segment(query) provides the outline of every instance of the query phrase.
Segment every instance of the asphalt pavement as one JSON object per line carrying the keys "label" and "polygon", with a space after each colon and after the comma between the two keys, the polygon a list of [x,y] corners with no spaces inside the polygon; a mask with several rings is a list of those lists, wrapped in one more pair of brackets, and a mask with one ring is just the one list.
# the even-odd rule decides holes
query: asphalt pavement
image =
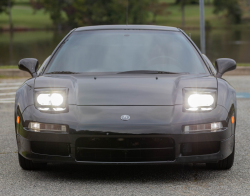
{"label": "asphalt pavement", "polygon": [[14,93],[24,80],[0,80],[0,182],[0,195],[109,195],[123,195],[221,195],[250,195],[250,119],[250,95],[250,76],[226,76],[225,78],[233,85],[238,93],[238,110],[236,134],[236,150],[234,167],[227,171],[216,171],[207,169],[204,164],[197,164],[153,166],[95,166],[79,165],[57,164],[49,164],[46,169],[35,171],[24,171],[19,166],[17,156],[17,149],[14,131]]}

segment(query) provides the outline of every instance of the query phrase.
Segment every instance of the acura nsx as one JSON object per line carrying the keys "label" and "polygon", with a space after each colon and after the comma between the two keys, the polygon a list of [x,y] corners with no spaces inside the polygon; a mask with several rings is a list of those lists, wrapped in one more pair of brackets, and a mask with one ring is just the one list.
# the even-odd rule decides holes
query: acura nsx
{"label": "acura nsx", "polygon": [[228,169],[232,167],[234,161],[235,143],[235,131],[237,116],[236,94],[234,88],[221,76],[226,72],[236,68],[236,61],[226,58],[216,59],[214,66],[188,36],[180,28],[144,25],[107,25],[76,28],[69,32],[40,67],[37,59],[26,58],[19,61],[19,69],[29,72],[32,76],[16,91],[15,106],[15,132],[17,140],[19,164],[24,169],[28,170],[37,169],[49,163],[103,164],[124,164],[129,165],[185,163],[205,163],[209,168],[220,169]]}

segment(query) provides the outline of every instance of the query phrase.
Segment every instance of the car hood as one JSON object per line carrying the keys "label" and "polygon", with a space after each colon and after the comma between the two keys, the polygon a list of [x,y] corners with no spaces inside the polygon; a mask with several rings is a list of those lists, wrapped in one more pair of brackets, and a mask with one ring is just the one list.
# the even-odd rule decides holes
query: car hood
{"label": "car hood", "polygon": [[75,75],[50,75],[37,77],[35,81],[35,88],[69,88],[68,100],[69,104],[73,104],[85,106],[93,105],[94,106],[100,105],[105,106],[120,106],[124,105],[131,106],[135,105],[150,106],[161,106],[182,104],[182,89],[186,87],[195,88],[213,88],[217,89],[217,81],[215,77],[206,75],[174,74],[165,74],[159,75],[149,74],[109,75],[93,76],[77,74]]}

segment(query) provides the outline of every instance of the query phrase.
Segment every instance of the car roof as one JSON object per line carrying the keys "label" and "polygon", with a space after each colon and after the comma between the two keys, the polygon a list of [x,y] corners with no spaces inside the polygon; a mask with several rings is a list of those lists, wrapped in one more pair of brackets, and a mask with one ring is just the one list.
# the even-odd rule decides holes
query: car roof
{"label": "car roof", "polygon": [[181,31],[178,28],[174,27],[163,26],[147,25],[101,25],[97,26],[92,26],[80,27],[75,30],[76,31],[80,31],[97,30],[158,30],[175,31]]}

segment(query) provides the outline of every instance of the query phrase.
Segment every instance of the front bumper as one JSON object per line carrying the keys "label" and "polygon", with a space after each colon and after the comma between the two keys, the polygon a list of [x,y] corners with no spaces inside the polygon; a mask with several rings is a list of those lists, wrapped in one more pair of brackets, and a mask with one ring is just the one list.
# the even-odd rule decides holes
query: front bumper
{"label": "front bumper", "polygon": [[[205,134],[196,134],[191,137],[173,137],[169,135],[163,137],[170,137],[174,138],[175,143],[175,147],[174,152],[175,152],[175,156],[174,160],[162,161],[139,161],[127,162],[129,161],[123,162],[122,161],[116,162],[114,161],[110,162],[102,161],[80,161],[76,160],[76,149],[74,143],[70,143],[69,138],[67,137],[50,136],[50,141],[58,141],[68,143],[70,147],[69,154],[68,156],[50,155],[36,153],[32,151],[31,145],[31,141],[19,135],[18,134],[17,138],[19,149],[19,153],[26,158],[34,161],[47,162],[61,162],[70,163],[93,164],[124,164],[128,165],[137,164],[157,164],[180,163],[197,163],[216,162],[223,159],[227,157],[232,153],[234,145],[234,135],[225,140],[219,141],[219,151],[215,153],[209,154],[197,155],[187,156],[183,156],[181,152],[182,151],[181,146],[182,143],[197,141],[201,142],[213,139],[217,135],[219,139],[221,133],[222,135],[224,131],[218,134],[213,133],[213,135]],[[44,141],[42,138],[37,135],[37,138],[40,138],[40,141]],[[74,136],[75,140],[79,137],[83,136]],[[205,137],[208,140],[204,140]],[[48,142],[48,140],[45,141]]]}
{"label": "front bumper", "polygon": [[[125,164],[129,165],[136,164],[159,164],[182,163],[196,163],[217,162],[227,157],[232,153],[234,145],[234,132],[228,120],[228,113],[222,106],[217,106],[216,109],[206,115],[197,115],[192,122],[183,116],[185,115],[190,117],[190,115],[179,112],[182,108],[181,106],[176,106],[172,116],[171,124],[162,124],[158,123],[146,125],[136,124],[125,125],[95,124],[87,124],[79,123],[79,118],[73,115],[77,114],[73,107],[69,110],[73,113],[57,115],[54,119],[47,117],[50,115],[37,111],[32,105],[23,112],[23,120],[17,129],[17,140],[19,153],[26,158],[34,161],[43,162],[61,162],[68,163],[91,164]],[[129,139],[134,138],[168,138],[173,142],[171,148],[173,153],[171,158],[167,160],[160,160],[154,159],[152,160],[132,161],[121,159],[121,161],[112,160],[112,161],[101,160],[98,161],[79,159],[77,154],[80,148],[76,145],[77,141],[82,138],[104,138],[108,139],[117,138]],[[27,124],[29,121],[64,124],[69,125],[69,132],[64,134],[54,133],[39,133],[31,131],[27,128]],[[208,132],[188,134],[182,132],[182,126],[192,123],[206,123],[215,122],[217,121],[223,121],[225,125],[227,122],[229,127],[225,127],[217,132]],[[58,155],[57,153],[37,152],[31,144],[42,142],[55,145],[65,144],[68,146],[67,153]],[[184,152],[187,147],[194,144],[207,144],[208,149],[210,144],[216,144],[219,149],[210,151],[206,149],[202,152],[190,154]],[[127,149],[122,149],[120,153],[127,153]],[[183,122],[185,118],[185,123],[180,123],[181,119]]]}

